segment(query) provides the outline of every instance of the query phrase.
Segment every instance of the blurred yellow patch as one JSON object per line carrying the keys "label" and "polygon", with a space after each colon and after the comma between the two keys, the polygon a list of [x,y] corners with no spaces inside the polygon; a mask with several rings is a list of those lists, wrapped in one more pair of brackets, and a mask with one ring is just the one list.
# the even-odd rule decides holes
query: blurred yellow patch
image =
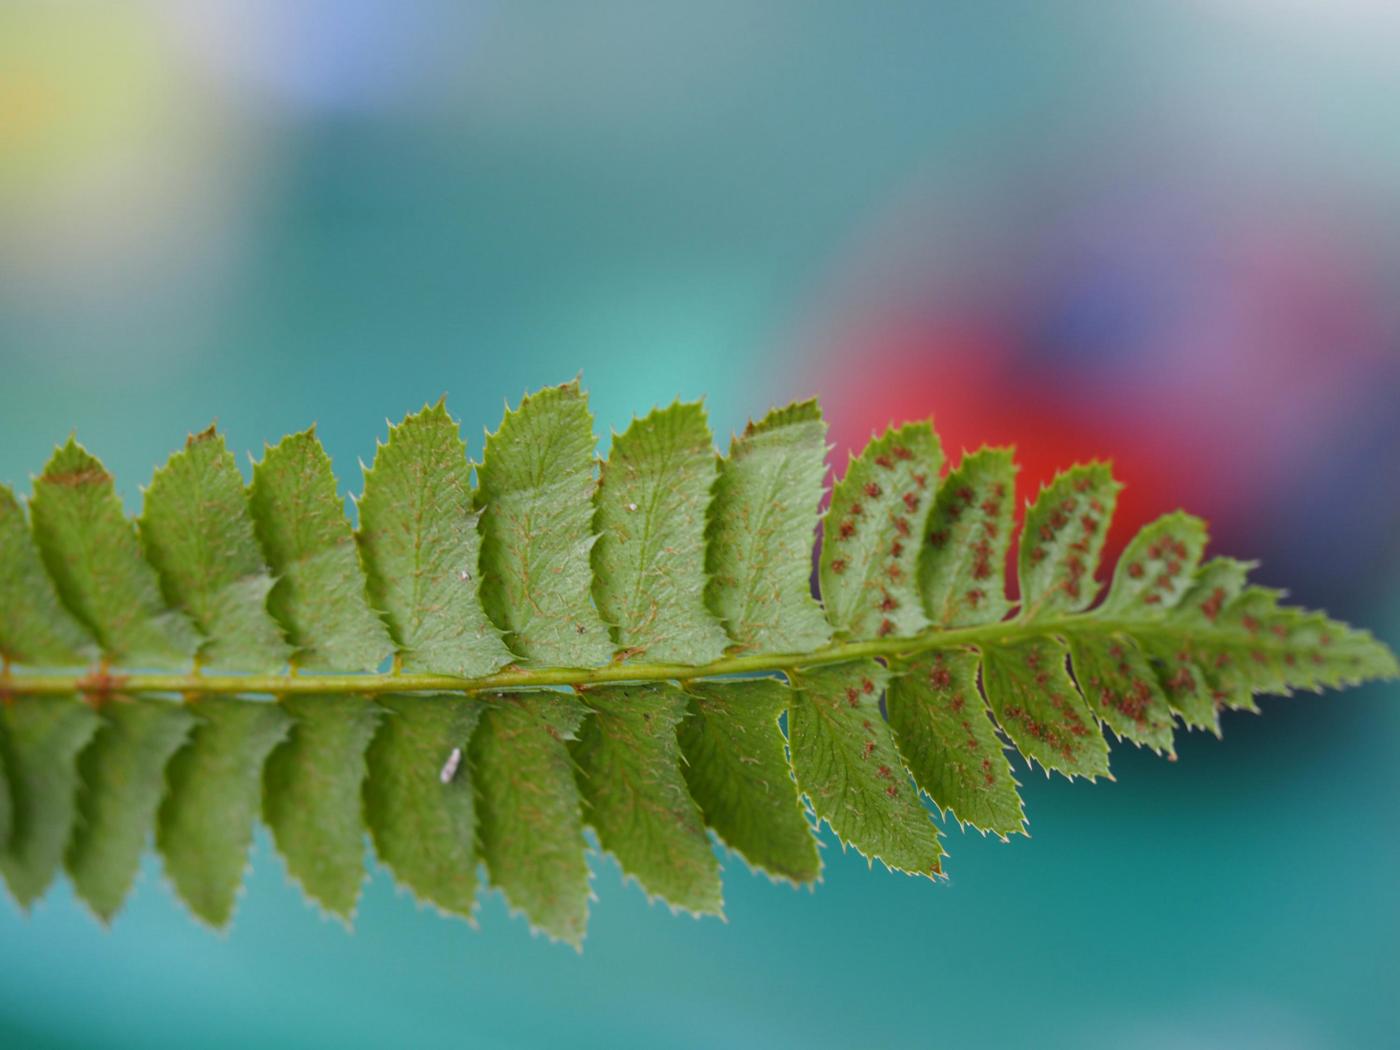
{"label": "blurred yellow patch", "polygon": [[25,209],[50,203],[75,185],[104,180],[104,169],[127,167],[135,156],[150,148],[177,106],[177,62],[158,12],[146,4],[38,3],[23,1],[0,4],[0,210]]}

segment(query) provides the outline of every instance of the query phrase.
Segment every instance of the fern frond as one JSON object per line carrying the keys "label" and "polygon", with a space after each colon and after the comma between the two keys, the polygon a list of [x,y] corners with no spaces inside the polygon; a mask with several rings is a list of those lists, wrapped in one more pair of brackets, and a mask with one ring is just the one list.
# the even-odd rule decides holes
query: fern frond
{"label": "fern frond", "polygon": [[[599,465],[587,398],[576,381],[526,397],[487,438],[475,489],[458,425],[440,401],[394,425],[366,471],[354,529],[314,428],[269,447],[246,489],[220,434],[201,432],[156,473],[137,523],[125,518],[106,469],[72,438],[53,455],[26,507],[0,486],[0,873],[26,908],[65,865],[79,894],[105,922],[121,909],[152,828],[172,886],[198,917],[217,926],[231,919],[259,815],[307,896],[348,922],[363,884],[366,831],[380,860],[420,899],[470,920],[479,894],[478,869],[535,928],[576,947],[584,939],[590,893],[586,826],[647,894],[695,914],[723,914],[721,882],[710,835],[777,880],[811,884],[821,872],[813,817],[873,862],[933,878],[944,853],[924,796],[960,822],[1005,839],[1026,827],[1010,754],[1071,778],[1107,776],[1110,752],[1103,731],[1170,756],[1178,727],[1219,730],[1219,711],[1256,708],[1256,695],[1337,687],[1398,674],[1394,654],[1365,632],[1281,603],[1281,593],[1248,585],[1249,563],[1205,560],[1205,523],[1178,511],[1147,525],[1125,549],[1102,596],[1100,557],[1119,488],[1106,464],[1076,465],[1045,486],[1024,515],[1013,600],[1005,576],[1014,529],[1016,467],[1008,449],[973,451],[944,477],[941,442],[926,422],[891,428],[850,461],[823,517],[827,432],[816,402],[799,402],[754,422],[717,458],[702,406],[680,402],[633,421]],[[819,599],[811,589],[813,534],[820,528]]]}

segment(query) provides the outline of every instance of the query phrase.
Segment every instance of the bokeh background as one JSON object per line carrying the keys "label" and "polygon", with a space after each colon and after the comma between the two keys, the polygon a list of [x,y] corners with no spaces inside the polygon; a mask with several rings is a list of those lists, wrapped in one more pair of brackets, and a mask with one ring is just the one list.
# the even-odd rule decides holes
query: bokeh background
{"label": "bokeh background", "polygon": [[[1127,486],[1119,532],[1182,504],[1211,518],[1219,550],[1264,560],[1260,578],[1400,641],[1400,8],[1384,0],[1184,0],[1156,3],[527,5],[400,0],[6,3],[0,28],[0,478],[22,487],[71,428],[109,464],[131,509],[154,465],[212,418],[246,451],[315,420],[349,491],[384,422],[446,392],[473,448],[522,390],[583,373],[603,435],[659,402],[703,395],[721,437],[773,403],[819,393],[833,422],[834,462],[885,422],[933,414],[951,451],[993,440],[1021,446],[1023,494],[1076,457],[1113,456]],[[599,860],[595,917],[583,956],[534,938],[490,895],[477,930],[419,909],[377,869],[352,934],[306,907],[262,836],[234,928],[220,937],[187,917],[150,862],[125,913],[104,932],[60,884],[30,916],[0,903],[0,1045],[9,1046],[995,1046],[1296,1048],[1393,1045],[1399,1028],[1400,694],[1395,685],[1266,703],[1265,718],[1227,713],[1224,739],[1187,737],[1174,765],[1120,747],[1116,783],[1092,787],[1023,774],[1034,837],[1007,845],[950,829],[946,886],[872,871],[828,838],[826,879],[815,893],[790,891],[727,861],[728,923],[673,917]]]}

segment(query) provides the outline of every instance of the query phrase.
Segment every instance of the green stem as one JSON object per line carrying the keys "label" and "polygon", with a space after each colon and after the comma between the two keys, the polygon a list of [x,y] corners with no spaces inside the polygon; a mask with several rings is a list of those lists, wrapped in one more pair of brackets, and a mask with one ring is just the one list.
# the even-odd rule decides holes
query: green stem
{"label": "green stem", "polygon": [[971,627],[930,630],[914,637],[836,642],[808,653],[734,655],[703,665],[616,662],[596,669],[547,668],[535,669],[511,668],[475,679],[426,673],[338,674],[211,675],[195,673],[134,673],[125,675],[107,670],[88,675],[27,673],[0,675],[0,695],[95,693],[293,694],[326,693],[476,692],[541,687],[583,687],[607,683],[672,681],[731,675],[788,671],[864,658],[905,659],[924,653],[1091,627],[1105,633],[1166,624],[1121,623],[1083,616],[1030,621],[1016,619]]}

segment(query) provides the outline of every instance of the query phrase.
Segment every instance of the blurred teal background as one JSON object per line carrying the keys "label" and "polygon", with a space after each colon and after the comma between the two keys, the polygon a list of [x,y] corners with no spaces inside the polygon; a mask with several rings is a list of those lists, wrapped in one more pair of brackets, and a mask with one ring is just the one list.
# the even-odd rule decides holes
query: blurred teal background
{"label": "blurred teal background", "polygon": [[[22,487],[71,428],[109,464],[131,509],[155,464],[213,418],[244,451],[316,420],[348,492],[384,423],[446,392],[472,447],[523,390],[583,373],[603,437],[655,403],[704,395],[720,438],[772,403],[820,393],[833,420],[834,462],[886,421],[934,414],[950,451],[992,440],[1022,446],[1023,493],[1076,457],[1112,455],[1129,487],[1118,533],[1181,504],[1211,518],[1219,550],[1265,560],[1260,578],[1400,641],[1400,118],[1400,9],[1382,0],[1191,0],[1185,3],[540,5],[366,1],[53,3],[7,0],[0,16],[0,478]],[[125,913],[104,932],[60,884],[30,916],[0,904],[0,1046],[990,1046],[1299,1048],[1394,1046],[1400,1026],[1400,775],[1396,686],[1265,703],[1265,718],[1226,714],[1224,740],[1184,738],[1174,765],[1120,747],[1114,783],[1093,787],[1023,774],[1033,838],[1006,845],[949,828],[946,886],[869,871],[827,837],[825,882],[797,893],[726,862],[727,924],[671,916],[598,860],[594,919],[583,956],[534,938],[489,895],[476,930],[419,909],[375,869],[353,935],[303,904],[265,837],[259,839],[237,921],[225,937],[200,928],[172,898],[151,860]]]}

